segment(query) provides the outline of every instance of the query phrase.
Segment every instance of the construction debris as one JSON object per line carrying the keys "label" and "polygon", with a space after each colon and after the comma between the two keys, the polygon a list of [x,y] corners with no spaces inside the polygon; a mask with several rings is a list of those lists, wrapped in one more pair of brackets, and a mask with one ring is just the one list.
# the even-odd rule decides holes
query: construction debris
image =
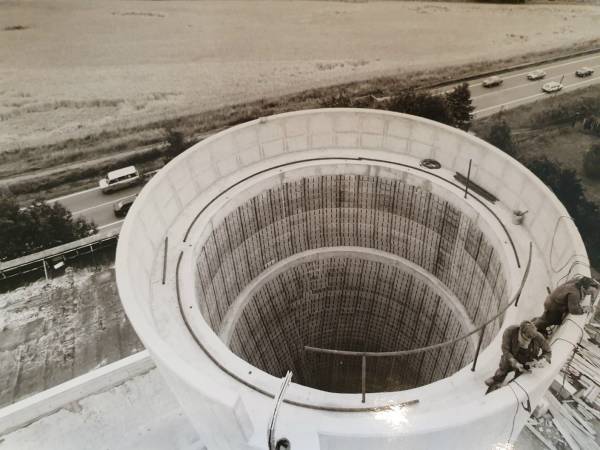
{"label": "construction debris", "polygon": [[552,450],[600,450],[600,446],[596,442],[596,436],[600,427],[600,348],[595,341],[599,328],[597,324],[590,324],[586,329],[582,342],[577,346],[572,360],[563,367],[560,374],[556,377],[544,398],[544,408],[536,409],[536,413],[529,420],[526,427],[543,445],[543,447]]}

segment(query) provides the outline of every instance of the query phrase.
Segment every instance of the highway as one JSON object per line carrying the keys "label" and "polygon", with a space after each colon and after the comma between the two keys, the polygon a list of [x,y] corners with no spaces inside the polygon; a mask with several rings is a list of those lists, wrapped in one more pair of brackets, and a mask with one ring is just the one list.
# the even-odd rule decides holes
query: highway
{"label": "highway", "polygon": [[[469,83],[473,101],[475,117],[482,117],[493,114],[503,109],[509,109],[527,103],[557,95],[600,82],[600,54],[578,57],[505,73],[499,76],[505,81],[499,86],[485,89],[482,85],[483,79],[478,79]],[[82,216],[95,222],[99,229],[118,232],[124,219],[115,217],[113,210],[113,204],[121,199],[136,193],[141,189],[140,185],[109,194],[102,194],[99,188],[93,188],[54,199],[48,202],[59,201],[76,216]],[[549,81],[561,81],[564,86],[563,91],[553,94],[548,94],[541,91],[542,85]],[[526,77],[527,73],[540,68],[546,72],[546,76],[543,80],[529,81]],[[575,71],[584,66],[589,67],[595,70],[594,74],[586,78],[579,78],[574,75]],[[451,90],[452,86],[446,86],[441,92]]]}
{"label": "highway", "polygon": [[58,201],[71,211],[74,217],[78,217],[82,216],[89,220],[93,220],[99,230],[105,230],[118,232],[124,219],[118,218],[114,215],[113,204],[124,198],[137,193],[141,190],[142,185],[137,185],[115,192],[108,194],[103,194],[97,187],[49,200],[48,203],[52,203]]}
{"label": "highway", "polygon": [[[503,109],[511,108],[543,98],[584,87],[600,82],[600,55],[589,55],[566,61],[560,61],[500,75],[504,81],[499,87],[486,88],[482,86],[482,80],[477,80],[469,83],[476,117],[482,117],[493,114]],[[548,94],[541,91],[542,85],[550,81],[561,81],[565,88],[557,94]],[[527,73],[539,69],[546,71],[546,77],[540,80],[531,81],[526,78]],[[584,66],[589,67],[596,71],[590,76],[585,78],[575,77],[575,71]]]}

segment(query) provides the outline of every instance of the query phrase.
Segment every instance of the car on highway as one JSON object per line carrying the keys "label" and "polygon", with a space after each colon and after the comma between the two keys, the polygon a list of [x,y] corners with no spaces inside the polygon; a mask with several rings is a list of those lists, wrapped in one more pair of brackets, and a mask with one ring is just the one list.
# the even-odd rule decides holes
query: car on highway
{"label": "car on highway", "polygon": [[141,176],[135,166],[129,166],[124,168],[119,169],[109,172],[104,179],[99,180],[99,187],[103,193],[108,193],[129,187],[137,184],[141,182]]}
{"label": "car on highway", "polygon": [[546,75],[545,71],[541,70],[535,70],[531,72],[528,73],[526,77],[527,77],[528,80],[536,80],[543,79]]}
{"label": "car on highway", "polygon": [[547,83],[545,83],[542,87],[542,91],[546,93],[552,93],[560,91],[563,87],[564,86],[560,83],[556,81],[551,81]]}
{"label": "car on highway", "polygon": [[487,88],[488,87],[492,87],[501,85],[503,83],[503,79],[498,76],[493,76],[488,78],[487,78],[482,82],[482,86]]}
{"label": "car on highway", "polygon": [[578,77],[584,77],[591,76],[594,72],[594,70],[588,67],[583,67],[581,68],[576,70],[575,75]]}
{"label": "car on highway", "polygon": [[113,210],[115,216],[121,218],[126,216],[134,201],[138,194],[135,194],[130,196],[123,198],[113,204]]}

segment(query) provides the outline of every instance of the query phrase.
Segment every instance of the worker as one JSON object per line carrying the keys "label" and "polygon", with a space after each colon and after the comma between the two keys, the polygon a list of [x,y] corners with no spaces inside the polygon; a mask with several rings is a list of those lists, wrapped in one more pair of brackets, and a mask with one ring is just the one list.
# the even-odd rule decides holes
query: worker
{"label": "worker", "polygon": [[550,293],[545,300],[544,305],[544,310],[543,315],[533,320],[536,326],[541,333],[546,334],[549,326],[556,325],[560,325],[567,314],[580,315],[591,311],[591,306],[584,306],[581,304],[587,295],[595,296],[596,290],[600,286],[598,282],[589,277],[580,277],[569,281],[559,286]]}
{"label": "worker", "polygon": [[530,371],[530,363],[536,361],[542,357],[549,363],[551,362],[551,348],[545,337],[537,331],[536,326],[530,321],[524,321],[519,325],[514,325],[507,327],[503,334],[502,341],[502,355],[500,360],[499,367],[493,377],[488,378],[485,382],[488,387],[486,394],[499,388],[502,384],[506,377],[511,371],[515,371],[515,378],[523,373]]}

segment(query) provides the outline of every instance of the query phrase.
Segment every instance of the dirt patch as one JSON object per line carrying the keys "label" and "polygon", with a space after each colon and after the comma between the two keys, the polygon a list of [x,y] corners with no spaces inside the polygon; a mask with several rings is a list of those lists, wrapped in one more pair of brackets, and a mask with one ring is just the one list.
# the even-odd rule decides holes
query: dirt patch
{"label": "dirt patch", "polygon": [[113,268],[105,268],[97,271],[89,269],[70,272],[49,282],[43,281],[0,295],[0,407],[49,388],[77,376],[140,351],[143,347],[128,321],[121,306],[117,291]]}

